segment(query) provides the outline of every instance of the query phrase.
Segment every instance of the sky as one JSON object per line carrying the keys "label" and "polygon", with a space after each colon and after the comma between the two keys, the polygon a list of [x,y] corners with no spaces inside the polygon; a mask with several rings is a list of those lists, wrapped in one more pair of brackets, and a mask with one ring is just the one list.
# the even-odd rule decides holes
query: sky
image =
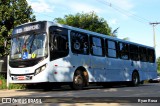
{"label": "sky", "polygon": [[[35,16],[37,21],[44,20],[50,21],[54,21],[54,19],[59,17],[63,18],[66,15],[70,14],[83,13],[81,12],[87,13],[95,11],[94,12],[100,17],[105,19],[110,27],[111,27],[112,31],[116,29],[117,28],[119,28],[117,34],[118,38],[122,39],[125,38],[129,38],[129,41],[149,46],[154,46],[153,35],[153,26],[149,24],[151,23],[160,22],[160,11],[159,13],[160,8],[159,3],[160,5],[160,0],[27,0],[27,1],[32,7]],[[155,25],[156,45],[156,57],[160,57],[160,24]]]}

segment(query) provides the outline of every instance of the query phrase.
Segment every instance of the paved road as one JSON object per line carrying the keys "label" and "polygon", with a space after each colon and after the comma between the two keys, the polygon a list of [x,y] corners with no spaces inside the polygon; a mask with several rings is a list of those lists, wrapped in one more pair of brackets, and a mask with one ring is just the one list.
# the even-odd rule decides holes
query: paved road
{"label": "paved road", "polygon": [[[54,89],[51,91],[44,91],[41,89],[37,89],[17,90],[0,90],[0,97],[12,97],[12,99],[14,98],[13,102],[16,102],[16,100],[21,99],[23,99],[24,101],[19,101],[21,102],[25,102],[25,99],[24,98],[35,100],[35,99],[40,100],[42,100],[38,102],[44,101],[47,103],[55,102],[51,104],[45,104],[48,106],[52,105],[59,106],[63,105],[70,106],[76,106],[80,105],[79,103],[81,103],[81,105],[87,106],[88,104],[88,106],[93,105],[91,106],[97,105],[101,105],[101,106],[105,105],[114,106],[138,106],[136,105],[143,106],[150,106],[151,104],[151,102],[159,102],[159,103],[153,103],[152,106],[160,106],[160,88],[160,83],[150,83],[142,85],[141,85],[138,87],[128,87],[120,86],[109,88],[95,87],[95,86],[87,88],[83,89],[85,90],[75,91],[65,87],[63,87],[60,89]],[[40,97],[48,97],[46,100],[45,98],[39,99],[39,97]],[[66,103],[64,105],[64,102],[68,102]],[[5,105],[7,106],[7,104],[2,104]],[[58,102],[60,103],[55,103]],[[80,102],[78,103],[75,102]],[[95,103],[98,102],[100,103]],[[116,103],[111,103],[114,102]]]}

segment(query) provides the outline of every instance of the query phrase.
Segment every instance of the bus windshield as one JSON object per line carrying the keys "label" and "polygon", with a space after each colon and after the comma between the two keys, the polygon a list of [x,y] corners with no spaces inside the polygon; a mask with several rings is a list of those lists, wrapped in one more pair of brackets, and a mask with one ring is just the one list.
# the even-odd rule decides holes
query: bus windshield
{"label": "bus windshield", "polygon": [[15,59],[22,60],[31,59],[45,56],[46,54],[47,56],[47,49],[45,49],[45,42],[46,34],[44,33],[40,33],[36,34],[35,33],[31,34],[26,34],[19,36],[14,37],[12,38],[11,47],[11,59]]}

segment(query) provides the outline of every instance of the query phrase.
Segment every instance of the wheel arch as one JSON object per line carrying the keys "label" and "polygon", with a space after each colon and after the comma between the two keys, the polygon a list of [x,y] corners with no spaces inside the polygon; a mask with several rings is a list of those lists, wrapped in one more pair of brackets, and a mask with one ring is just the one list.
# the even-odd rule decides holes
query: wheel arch
{"label": "wheel arch", "polygon": [[139,77],[139,72],[137,69],[133,70],[132,74],[132,76],[135,71],[138,75]]}
{"label": "wheel arch", "polygon": [[85,82],[85,86],[88,86],[89,84],[89,76],[88,72],[86,68],[82,66],[79,66],[79,68],[78,66],[74,72],[74,76],[77,70],[79,70],[83,73]]}
{"label": "wheel arch", "polygon": [[138,75],[139,79],[140,82],[140,72],[136,69],[134,69],[132,73],[131,80],[134,72],[135,74],[135,71]]}

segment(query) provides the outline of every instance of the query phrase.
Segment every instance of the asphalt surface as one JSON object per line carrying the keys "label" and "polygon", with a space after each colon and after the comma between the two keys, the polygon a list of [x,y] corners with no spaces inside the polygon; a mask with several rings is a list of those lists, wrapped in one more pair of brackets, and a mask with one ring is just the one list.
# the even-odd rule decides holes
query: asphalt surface
{"label": "asphalt surface", "polygon": [[114,86],[110,88],[105,88],[98,86],[93,86],[86,88],[83,90],[78,90],[78,91],[70,89],[70,88],[65,86],[61,88],[57,89],[53,89],[50,91],[45,91],[42,89],[35,89],[15,90],[0,90],[0,95],[1,99],[0,102],[2,102],[2,97],[3,98],[5,98],[3,102],[6,102],[6,98],[12,99],[11,100],[12,104],[7,103],[0,104],[6,106],[10,105],[15,106],[27,105],[34,106],[32,105],[49,106],[53,106],[51,105],[58,106],[98,106],[96,105],[103,106],[160,106],[160,83],[146,83],[148,84],[144,84],[137,87],[118,86]]}

